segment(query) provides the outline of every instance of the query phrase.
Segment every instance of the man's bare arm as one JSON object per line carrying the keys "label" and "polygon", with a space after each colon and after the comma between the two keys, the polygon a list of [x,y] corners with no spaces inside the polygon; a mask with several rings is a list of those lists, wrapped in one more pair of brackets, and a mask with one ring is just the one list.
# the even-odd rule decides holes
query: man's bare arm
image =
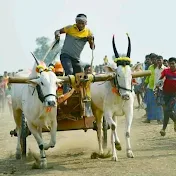
{"label": "man's bare arm", "polygon": [[92,50],[95,49],[94,37],[92,36],[90,36],[87,38],[89,43],[90,47]]}
{"label": "man's bare arm", "polygon": [[65,33],[65,29],[63,28],[60,29],[55,31],[54,36],[55,34],[55,39],[58,40],[60,40],[60,34],[61,34]]}

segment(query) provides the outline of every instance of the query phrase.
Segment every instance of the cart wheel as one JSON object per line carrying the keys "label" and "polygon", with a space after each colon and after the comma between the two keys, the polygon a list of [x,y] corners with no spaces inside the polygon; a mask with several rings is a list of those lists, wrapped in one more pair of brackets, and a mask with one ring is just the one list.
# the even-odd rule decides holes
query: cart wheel
{"label": "cart wheel", "polygon": [[22,157],[25,158],[26,156],[26,140],[27,134],[26,127],[26,123],[24,114],[22,112],[21,125],[21,138],[20,136],[21,140],[20,142],[21,142]]}
{"label": "cart wheel", "polygon": [[107,134],[108,126],[104,116],[103,117],[103,148],[106,149],[107,149]]}

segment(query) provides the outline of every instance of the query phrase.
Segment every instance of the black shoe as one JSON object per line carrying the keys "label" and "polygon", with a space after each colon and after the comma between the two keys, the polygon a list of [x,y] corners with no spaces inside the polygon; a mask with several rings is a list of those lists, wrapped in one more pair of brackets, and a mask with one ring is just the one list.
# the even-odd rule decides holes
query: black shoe
{"label": "black shoe", "polygon": [[144,123],[150,123],[150,120],[146,119],[146,120],[142,122]]}
{"label": "black shoe", "polygon": [[162,129],[160,132],[161,136],[165,136],[166,134],[165,130]]}

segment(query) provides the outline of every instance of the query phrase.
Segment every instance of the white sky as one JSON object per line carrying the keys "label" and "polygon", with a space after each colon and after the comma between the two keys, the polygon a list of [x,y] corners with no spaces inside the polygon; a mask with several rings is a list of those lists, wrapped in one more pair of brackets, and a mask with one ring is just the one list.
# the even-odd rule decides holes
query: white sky
{"label": "white sky", "polygon": [[[91,0],[87,1],[79,0],[30,0],[0,0],[0,73],[2,74],[4,70],[11,71],[15,71],[21,68],[30,68],[33,64],[33,58],[30,53],[30,52],[35,50],[35,38],[43,36],[49,37],[53,42],[54,38],[54,32],[55,30],[70,24],[74,24],[75,16],[79,13],[85,13],[88,17],[88,26],[93,32],[95,37],[96,47],[94,55],[95,58],[94,63],[99,64],[103,62],[103,58],[106,54],[111,59],[113,53],[112,46],[112,35],[115,34],[116,39],[116,43],[119,53],[126,53],[127,47],[127,43],[126,32],[128,32],[131,38],[132,46],[132,51],[131,58],[135,64],[138,61],[143,62],[145,55],[152,52],[162,55],[167,59],[172,56],[175,56],[176,26],[175,22],[176,12],[176,0],[102,0]],[[81,61],[91,62],[91,51],[87,44],[81,56]]]}

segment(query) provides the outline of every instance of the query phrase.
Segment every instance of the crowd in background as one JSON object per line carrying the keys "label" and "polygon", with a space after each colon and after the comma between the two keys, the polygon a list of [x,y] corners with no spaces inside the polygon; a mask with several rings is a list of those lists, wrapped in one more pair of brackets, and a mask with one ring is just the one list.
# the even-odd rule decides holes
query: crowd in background
{"label": "crowd in background", "polygon": [[158,124],[163,124],[163,126],[160,132],[161,135],[163,136],[167,135],[165,131],[170,117],[174,122],[174,131],[176,131],[176,58],[172,57],[167,60],[165,59],[161,56],[154,53],[153,53],[146,55],[145,59],[144,64],[139,63],[139,61],[134,67],[133,65],[132,70],[135,72],[143,70],[149,70],[151,71],[151,75],[144,78],[135,78],[135,81],[134,90],[136,94],[138,102],[138,108],[143,108],[147,111],[144,117],[146,118],[144,122],[149,123],[153,120],[157,120]]}
{"label": "crowd in background", "polygon": [[11,106],[12,101],[11,103],[11,86],[8,82],[8,78],[11,77],[12,77],[16,74],[14,72],[10,73],[9,73],[6,71],[5,70],[3,75],[0,75],[0,113],[4,113],[5,109],[6,106],[4,105],[8,104],[10,109],[9,109],[11,114],[12,111]]}
{"label": "crowd in background", "polygon": [[151,120],[157,120],[158,123],[161,124],[163,120],[163,110],[162,106],[158,104],[156,100],[155,89],[158,82],[161,76],[162,71],[167,67],[168,67],[168,61],[161,56],[154,53],[152,53],[147,55],[146,54],[144,64],[140,64],[139,62],[133,67],[133,71],[135,72],[143,70],[150,70],[152,75],[145,78],[136,78],[136,83],[134,86],[134,90],[136,94],[138,103],[138,108],[142,107],[145,108],[146,112],[146,116],[145,114],[146,120],[143,122],[148,123],[150,123]]}

